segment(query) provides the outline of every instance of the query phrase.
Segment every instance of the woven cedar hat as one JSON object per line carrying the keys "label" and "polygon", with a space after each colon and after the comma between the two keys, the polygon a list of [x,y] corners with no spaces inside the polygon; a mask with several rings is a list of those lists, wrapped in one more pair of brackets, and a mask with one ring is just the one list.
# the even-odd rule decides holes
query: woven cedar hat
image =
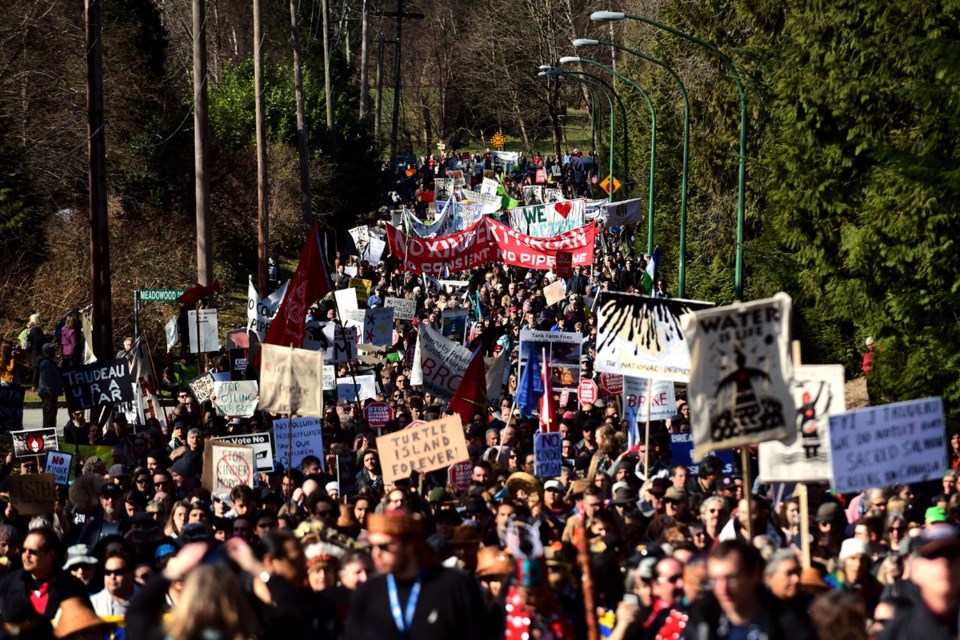
{"label": "woven cedar hat", "polygon": [[59,638],[68,638],[73,634],[86,631],[97,630],[107,631],[116,627],[116,623],[106,621],[97,616],[93,609],[83,603],[80,598],[70,598],[62,602],[55,622],[54,637]]}
{"label": "woven cedar hat", "polygon": [[423,535],[423,522],[421,518],[403,510],[392,510],[382,513],[375,513],[367,515],[367,530],[369,534],[378,533],[389,535],[398,538],[414,538]]}

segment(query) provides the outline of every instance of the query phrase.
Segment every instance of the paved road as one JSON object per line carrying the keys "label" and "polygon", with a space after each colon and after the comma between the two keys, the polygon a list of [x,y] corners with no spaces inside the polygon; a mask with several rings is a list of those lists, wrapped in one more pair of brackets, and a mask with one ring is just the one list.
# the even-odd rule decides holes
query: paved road
{"label": "paved road", "polygon": [[[30,408],[25,408],[23,416],[23,429],[34,429],[42,427],[42,410],[38,408],[34,409]],[[69,420],[69,414],[67,409],[65,405],[59,407],[57,422],[58,433],[61,427]]]}

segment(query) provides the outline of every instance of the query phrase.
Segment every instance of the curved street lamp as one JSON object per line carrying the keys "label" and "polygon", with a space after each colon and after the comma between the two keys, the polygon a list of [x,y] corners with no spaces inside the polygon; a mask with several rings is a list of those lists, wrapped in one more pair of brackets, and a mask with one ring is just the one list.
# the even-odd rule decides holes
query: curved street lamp
{"label": "curved street lamp", "polygon": [[676,82],[680,90],[684,109],[681,181],[679,246],[678,297],[685,298],[686,231],[687,213],[688,173],[689,137],[690,113],[688,95],[684,84],[679,76],[671,66],[661,60],[611,41],[582,38],[577,38],[572,41],[573,46],[577,48],[603,45],[612,47],[631,54],[648,61],[666,70]]}
{"label": "curved street lamp", "polygon": [[562,64],[583,62],[595,66],[633,86],[643,96],[649,107],[651,116],[651,136],[648,205],[648,224],[647,255],[652,254],[654,249],[653,239],[654,229],[654,197],[656,154],[656,112],[650,97],[640,85],[631,79],[598,62],[585,58],[574,56],[564,56],[558,61]]}
{"label": "curved street lamp", "polygon": [[603,23],[627,19],[639,21],[702,46],[718,56],[734,79],[738,89],[740,105],[740,136],[738,178],[738,194],[736,236],[735,281],[735,296],[737,300],[743,300],[743,243],[744,221],[745,177],[746,128],[746,107],[745,92],[740,75],[733,61],[714,44],[661,23],[639,15],[612,11],[594,11],[590,17],[593,22]]}

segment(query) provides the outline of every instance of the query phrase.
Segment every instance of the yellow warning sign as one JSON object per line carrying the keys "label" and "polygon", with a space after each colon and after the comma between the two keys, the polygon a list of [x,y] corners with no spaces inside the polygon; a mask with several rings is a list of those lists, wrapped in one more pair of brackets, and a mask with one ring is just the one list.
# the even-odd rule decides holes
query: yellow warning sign
{"label": "yellow warning sign", "polygon": [[609,194],[618,190],[622,186],[620,182],[614,177],[612,177],[612,192],[610,187],[611,183],[611,176],[608,176],[601,181],[599,186],[606,192]]}

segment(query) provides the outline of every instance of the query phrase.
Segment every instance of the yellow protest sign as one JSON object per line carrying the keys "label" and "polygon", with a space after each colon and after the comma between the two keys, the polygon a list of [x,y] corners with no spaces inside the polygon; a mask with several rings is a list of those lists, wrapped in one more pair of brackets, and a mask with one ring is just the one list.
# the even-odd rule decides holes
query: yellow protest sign
{"label": "yellow protest sign", "polygon": [[355,278],[350,278],[348,285],[356,290],[357,301],[365,305],[372,291],[373,282],[371,280]]}

